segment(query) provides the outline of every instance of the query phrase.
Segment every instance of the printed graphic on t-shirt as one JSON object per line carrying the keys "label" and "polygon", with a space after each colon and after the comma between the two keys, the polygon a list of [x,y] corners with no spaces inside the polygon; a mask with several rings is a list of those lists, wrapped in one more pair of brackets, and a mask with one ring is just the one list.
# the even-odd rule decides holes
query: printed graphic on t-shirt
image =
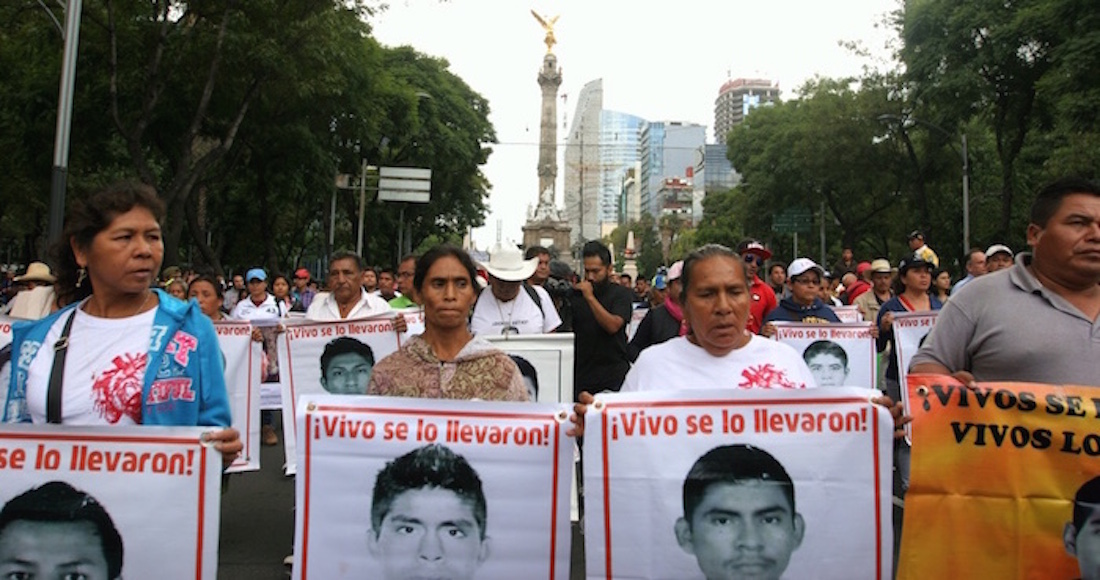
{"label": "printed graphic on t-shirt", "polygon": [[744,380],[737,385],[742,389],[765,388],[799,389],[805,388],[805,385],[798,385],[788,377],[785,371],[777,370],[772,363],[750,366],[741,372]]}
{"label": "printed graphic on t-shirt", "polygon": [[141,407],[143,378],[148,359],[147,353],[137,354],[126,353],[112,359],[112,367],[94,379],[92,390],[95,410],[109,423],[114,425],[125,415],[136,423],[141,423]]}

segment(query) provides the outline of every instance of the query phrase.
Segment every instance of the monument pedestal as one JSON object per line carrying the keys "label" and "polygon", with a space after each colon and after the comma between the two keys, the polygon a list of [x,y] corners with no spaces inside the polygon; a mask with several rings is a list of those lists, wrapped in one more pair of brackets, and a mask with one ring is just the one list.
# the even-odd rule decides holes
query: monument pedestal
{"label": "monument pedestal", "polygon": [[[539,245],[548,247],[553,246],[559,255],[568,256],[571,250],[570,245],[570,235],[571,229],[568,223],[563,221],[543,220],[535,221],[529,220],[523,227],[523,244],[525,248]],[[546,245],[547,240],[552,242]]]}

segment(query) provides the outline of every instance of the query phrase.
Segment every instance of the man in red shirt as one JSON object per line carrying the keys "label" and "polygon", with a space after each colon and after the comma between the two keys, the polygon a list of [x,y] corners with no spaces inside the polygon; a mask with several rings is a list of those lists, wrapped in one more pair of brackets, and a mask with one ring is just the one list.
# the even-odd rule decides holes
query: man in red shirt
{"label": "man in red shirt", "polygon": [[860,262],[857,267],[856,272],[857,280],[846,288],[842,298],[845,303],[851,305],[858,296],[866,292],[872,288],[870,281],[871,275],[871,264],[868,262]]}
{"label": "man in red shirt", "polygon": [[768,284],[761,280],[758,273],[767,260],[771,258],[772,254],[760,241],[749,239],[739,243],[738,252],[745,260],[747,273],[750,280],[750,292],[752,300],[750,307],[750,316],[745,329],[756,335],[760,332],[762,322],[769,312],[778,306],[774,292]]}

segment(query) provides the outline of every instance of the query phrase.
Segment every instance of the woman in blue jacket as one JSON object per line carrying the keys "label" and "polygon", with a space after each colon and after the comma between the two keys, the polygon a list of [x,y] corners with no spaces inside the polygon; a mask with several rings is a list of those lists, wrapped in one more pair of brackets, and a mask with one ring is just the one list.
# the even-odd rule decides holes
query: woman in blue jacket
{"label": "woman in blue jacket", "polygon": [[60,423],[78,425],[154,425],[226,427],[208,435],[228,465],[243,449],[238,432],[228,427],[231,420],[220,352],[212,324],[194,302],[182,303],[151,287],[159,271],[164,250],[159,223],[165,207],[150,187],[130,182],[114,185],[74,204],[66,220],[64,236],[56,249],[59,303],[69,305],[42,320],[17,323],[13,328],[13,366],[3,413],[5,422]]}

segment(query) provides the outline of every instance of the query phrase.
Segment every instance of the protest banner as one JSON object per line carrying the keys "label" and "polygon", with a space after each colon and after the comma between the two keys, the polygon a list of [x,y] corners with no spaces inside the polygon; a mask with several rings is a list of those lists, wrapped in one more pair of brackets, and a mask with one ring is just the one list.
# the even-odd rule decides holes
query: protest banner
{"label": "protest banner", "polygon": [[628,324],[627,329],[627,341],[632,340],[641,322],[649,312],[649,308],[635,304],[632,311],[631,319]]}
{"label": "protest banner", "polygon": [[910,488],[907,492],[898,578],[1039,578],[1050,579],[1095,578],[1100,574],[1100,428],[1100,398],[1096,387],[1009,383],[980,383],[969,389],[949,376],[909,375],[909,400],[915,404],[906,410],[913,418]]}
{"label": "protest banner", "polygon": [[299,396],[329,393],[349,395],[366,393],[374,364],[398,349],[398,335],[394,330],[392,316],[326,322],[307,321],[287,324],[281,339],[278,343],[280,360],[286,361],[286,375],[282,381],[282,409],[286,475],[296,473],[297,439],[295,417]]}
{"label": "protest banner", "polygon": [[12,342],[12,323],[16,320],[4,315],[0,315],[0,348],[6,347],[8,345]]}
{"label": "protest banner", "polygon": [[864,321],[861,313],[856,306],[830,306],[842,323],[860,323]]}
{"label": "protest banner", "polygon": [[[545,402],[572,403],[574,396],[574,336],[571,332],[539,335],[487,335],[483,337],[499,349],[512,356],[527,361],[533,368],[536,375],[530,378],[526,372],[524,377],[531,392],[532,379],[537,387],[531,397],[532,401]],[[521,372],[525,370],[521,364]]]}
{"label": "protest banner", "polygon": [[567,436],[569,405],[556,404],[486,402],[363,396],[303,395],[298,408],[298,428],[302,436],[298,453],[294,579],[309,579],[506,578],[563,580],[569,577],[570,533],[567,496],[574,441]]}
{"label": "protest banner", "polygon": [[48,561],[69,563],[65,577],[108,578],[190,578],[198,580],[216,578],[219,538],[221,454],[200,442],[201,434],[209,428],[125,427],[74,427],[46,425],[12,424],[0,426],[0,504],[6,516],[0,543],[0,557],[5,577],[47,577],[43,568]]}
{"label": "protest banner", "polygon": [[[927,311],[925,312],[911,312],[895,313],[892,325],[894,333],[894,356],[898,366],[900,391],[903,408],[908,409],[912,406],[908,398],[907,373],[910,362],[923,344],[925,339],[934,326],[938,311]],[[907,442],[911,444],[911,424],[907,424],[905,428]]]}
{"label": "protest banner", "polygon": [[890,578],[893,552],[891,498],[892,419],[887,408],[871,404],[867,390],[851,387],[824,390],[774,391],[697,390],[618,394],[600,393],[586,415],[584,454],[586,568],[588,579],[630,578],[635,579],[718,577],[803,578]]}
{"label": "protest banner", "polygon": [[410,337],[416,335],[422,334],[425,329],[424,313],[423,308],[417,306],[401,309],[396,309],[395,312],[404,316],[407,326],[406,332],[402,333],[401,341],[402,343]]}
{"label": "protest banner", "polygon": [[12,340],[12,324],[15,320],[7,316],[0,315],[0,392],[7,392],[11,374],[13,356],[10,347]]}
{"label": "protest banner", "polygon": [[261,348],[261,372],[257,375],[260,386],[260,409],[265,410],[281,410],[281,378],[279,358],[279,351],[277,347],[278,335],[281,329],[279,324],[271,325],[270,322],[279,322],[278,318],[270,321],[257,321],[254,325],[259,328],[262,337]]}
{"label": "protest banner", "polygon": [[776,331],[775,340],[789,344],[803,356],[819,387],[857,386],[868,388],[875,388],[877,372],[877,361],[875,340],[871,334],[873,324],[864,322],[840,324],[812,324],[785,322],[775,322]]}
{"label": "protest banner", "polygon": [[248,321],[226,321],[215,322],[214,327],[223,357],[225,379],[232,417],[232,426],[239,432],[243,446],[242,455],[225,471],[230,472],[252,471],[260,469],[260,459],[259,382],[263,369],[260,343],[251,340],[252,326]]}

